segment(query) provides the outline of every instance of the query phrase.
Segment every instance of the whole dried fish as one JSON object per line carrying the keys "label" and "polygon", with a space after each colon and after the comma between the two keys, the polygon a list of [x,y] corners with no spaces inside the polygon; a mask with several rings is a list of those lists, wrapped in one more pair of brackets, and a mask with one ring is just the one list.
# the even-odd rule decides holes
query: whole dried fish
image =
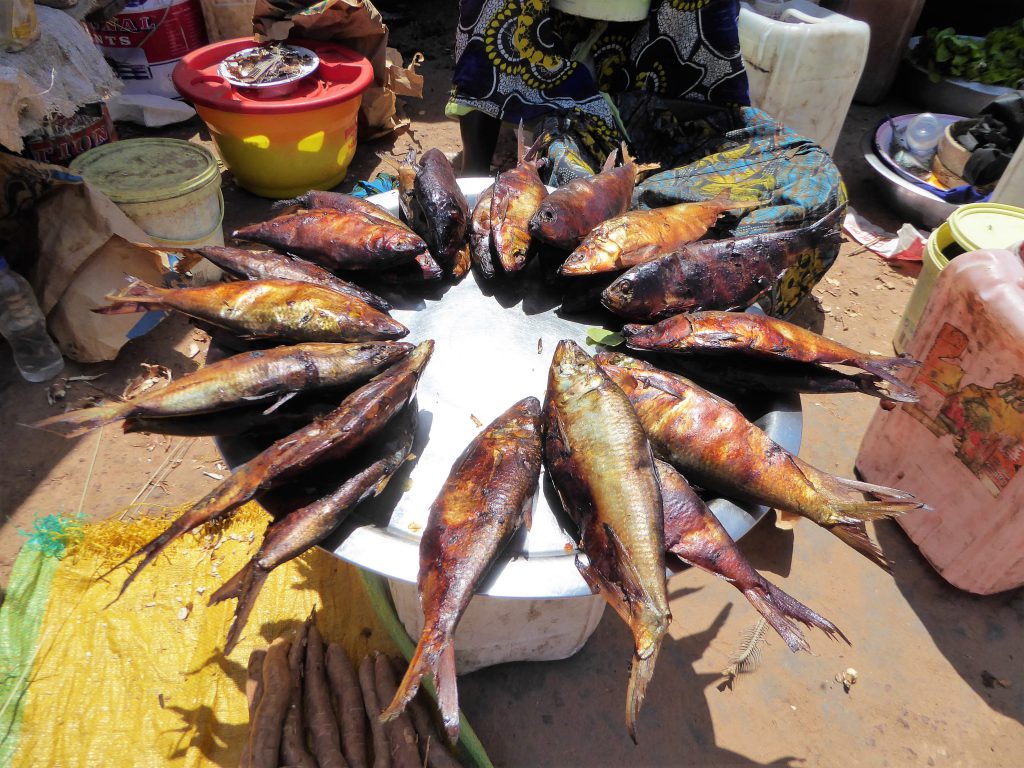
{"label": "whole dried fish", "polygon": [[336,276],[322,267],[305,260],[268,250],[256,251],[238,248],[215,246],[204,246],[196,249],[182,249],[205,258],[223,270],[237,277],[252,280],[280,279],[312,283],[356,298],[383,312],[389,311],[392,307],[386,300],[370,291]]}
{"label": "whole dried fish", "polygon": [[309,259],[330,269],[359,270],[385,270],[409,264],[428,247],[421,237],[404,226],[393,224],[376,215],[369,215],[360,211],[341,211],[330,207],[287,214],[237,230],[232,234],[235,238],[257,242]]}
{"label": "whole dried fish", "polygon": [[145,433],[187,437],[211,436],[218,437],[245,435],[256,438],[265,437],[275,438],[295,431],[332,410],[330,403],[319,400],[293,405],[294,399],[268,412],[266,404],[238,407],[219,412],[188,416],[164,417],[129,417],[122,422],[123,433]]}
{"label": "whole dried fish", "polygon": [[[469,266],[456,258],[465,245],[470,213],[467,201],[459,186],[451,163],[440,149],[433,148],[426,151],[420,158],[414,181],[413,192],[416,203],[423,216],[425,231],[421,231],[433,257],[452,271]],[[466,273],[462,270],[456,277]]]}
{"label": "whole dried fish", "polygon": [[657,460],[656,465],[664,501],[664,521],[666,549],[683,561],[724,579],[738,589],[783,639],[792,651],[807,650],[809,646],[794,619],[821,630],[831,637],[837,634],[849,642],[836,626],[764,579],[743,555],[718,519],[679,472],[667,462]]}
{"label": "whole dried fish", "polygon": [[521,125],[518,134],[518,166],[499,174],[492,188],[490,218],[492,247],[505,271],[510,273],[523,269],[530,254],[531,238],[529,228],[530,222],[548,193],[538,173],[544,161],[530,159],[537,145],[526,151]]}
{"label": "whole dried fish", "polygon": [[650,261],[634,266],[618,277],[602,295],[602,304],[614,313],[634,321],[651,322],[684,312],[699,310],[724,310],[745,308],[769,291],[787,269],[822,248],[836,246],[841,239],[840,228],[841,214],[845,209],[840,207],[809,227],[782,232],[693,243]]}
{"label": "whole dried fish", "polygon": [[343,458],[381,432],[394,417],[414,397],[420,376],[432,353],[433,341],[426,341],[418,346],[406,357],[345,398],[337,408],[326,416],[279,440],[250,460],[236,468],[233,473],[171,524],[164,532],[116,565],[115,569],[138,557],[143,558],[138,567],[126,579],[119,593],[123,593],[142,570],[175,539],[200,525],[224,516],[261,492],[317,463]]}
{"label": "whole dried fish", "polygon": [[737,408],[680,376],[661,371],[624,355],[601,353],[602,368],[630,399],[656,452],[702,486],[730,496],[801,515],[823,527],[888,571],[888,562],[866,534],[863,522],[929,508],[906,492],[842,478],[820,471],[782,448],[742,415]]}
{"label": "whole dried fish", "polygon": [[215,362],[170,383],[158,390],[146,393],[125,402],[108,403],[95,407],[77,410],[47,418],[33,425],[39,428],[60,426],[71,430],[63,433],[68,437],[76,436],[107,423],[136,416],[163,418],[207,413],[251,403],[281,398],[297,392],[347,385],[363,381],[389,367],[412,350],[414,345],[402,342],[371,342],[354,344],[311,343],[247,352]]}
{"label": "whole dried fish", "polygon": [[306,551],[330,535],[346,518],[356,505],[380,494],[394,474],[409,457],[416,433],[417,411],[411,404],[397,418],[389,430],[390,436],[378,447],[369,446],[366,452],[371,458],[360,462],[361,466],[331,493],[276,520],[268,527],[258,551],[242,569],[211,596],[208,604],[213,605],[235,597],[238,601],[225,643],[224,654],[229,654],[236,645],[262,587],[272,570]]}
{"label": "whole dried fish", "polygon": [[700,238],[717,220],[722,213],[732,210],[744,210],[761,205],[760,201],[740,202],[731,199],[728,192],[724,192],[715,198],[704,202],[683,203],[650,210],[635,210],[607,220],[595,227],[565,261],[560,270],[562,275],[580,275],[626,269],[666,254]]}
{"label": "whole dried fish", "polygon": [[634,638],[634,654],[627,696],[626,723],[631,737],[636,741],[636,722],[670,618],[666,588],[662,499],[650,445],[636,414],[624,394],[576,343],[563,339],[556,348],[549,374],[545,406],[545,462],[565,510],[579,523],[582,534],[580,546],[589,561],[586,565],[577,557],[576,565],[594,592],[599,592],[629,626]]}
{"label": "whole dried fish", "polygon": [[455,463],[441,491],[431,508],[421,541],[418,590],[425,623],[416,652],[392,702],[381,715],[383,722],[397,717],[417,691],[423,675],[433,672],[442,716],[449,737],[455,742],[459,732],[459,720],[453,634],[479,583],[525,518],[527,523],[538,484],[541,461],[540,402],[530,396],[511,407],[489,425],[469,445]]}
{"label": "whole dried fish", "polygon": [[121,314],[159,309],[174,310],[227,329],[246,338],[278,338],[296,341],[349,342],[395,339],[407,335],[408,329],[397,321],[356,298],[310,283],[275,279],[221,283],[189,288],[160,288],[135,280],[121,293],[107,297],[112,305],[93,310],[101,314]]}
{"label": "whole dried fish", "polygon": [[556,189],[545,198],[530,221],[529,232],[537,240],[563,250],[573,251],[595,227],[607,220],[625,213],[629,207],[637,173],[637,167],[623,144],[623,165],[615,167],[616,152],[610,153],[601,172],[593,176],[571,180],[568,184]]}
{"label": "whole dried fish", "polygon": [[869,373],[849,373],[818,364],[787,361],[745,359],[741,362],[712,356],[683,356],[663,355],[658,365],[679,373],[703,385],[726,388],[744,392],[766,392],[828,394],[861,392],[887,401],[917,403],[920,397],[910,386],[896,387]]}
{"label": "whole dried fish", "polygon": [[896,376],[896,368],[921,365],[910,357],[890,357],[859,352],[799,326],[769,316],[740,312],[705,311],[674,316],[651,326],[628,324],[623,328],[628,348],[684,355],[707,353],[737,353],[755,358],[783,360],[819,364],[842,364],[859,368],[888,382],[894,390],[913,397],[913,391]]}
{"label": "whole dried fish", "polygon": [[496,273],[496,264],[497,256],[494,250],[491,234],[491,222],[490,215],[493,184],[479,195],[471,216],[469,239],[472,260],[476,265],[482,276],[488,279],[493,277]]}

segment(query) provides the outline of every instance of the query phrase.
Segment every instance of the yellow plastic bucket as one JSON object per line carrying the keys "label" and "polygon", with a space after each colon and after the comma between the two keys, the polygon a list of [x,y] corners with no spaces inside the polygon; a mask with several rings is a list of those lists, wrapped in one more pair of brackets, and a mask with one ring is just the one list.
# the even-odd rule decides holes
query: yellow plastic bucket
{"label": "yellow plastic bucket", "polygon": [[357,116],[361,102],[361,95],[350,100],[304,113],[264,116],[217,110],[195,103],[197,112],[207,125],[221,155],[241,187],[260,196],[276,199],[295,197],[312,189],[331,189],[343,181],[356,149]]}
{"label": "yellow plastic bucket", "polygon": [[220,64],[228,57],[253,46],[252,38],[239,38],[212,44],[185,55],[172,73],[176,89],[193,104],[209,129],[222,158],[239,185],[253,193],[273,199],[291,198],[313,189],[329,189],[340,184],[356,151],[358,115],[364,90],[373,82],[373,68],[367,57],[334,42],[295,39],[288,42],[314,52],[319,62],[315,71],[291,84],[291,89],[269,96],[254,88],[236,87],[220,73]]}
{"label": "yellow plastic bucket", "polygon": [[998,249],[1005,248],[1024,239],[1024,209],[1008,205],[992,203],[976,203],[960,206],[929,236],[922,262],[922,270],[900,322],[893,344],[897,352],[905,351],[921,317],[940,273],[949,263],[950,258],[962,253],[985,249]]}

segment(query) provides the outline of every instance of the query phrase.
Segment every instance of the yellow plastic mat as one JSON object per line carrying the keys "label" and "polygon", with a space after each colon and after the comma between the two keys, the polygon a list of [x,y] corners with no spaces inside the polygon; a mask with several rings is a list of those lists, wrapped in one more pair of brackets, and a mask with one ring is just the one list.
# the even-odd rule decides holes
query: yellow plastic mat
{"label": "yellow plastic mat", "polygon": [[184,536],[144,571],[121,599],[111,605],[129,569],[117,569],[100,581],[96,577],[164,529],[170,520],[109,521],[85,526],[84,538],[59,562],[53,575],[33,659],[23,659],[27,686],[17,702],[22,714],[10,764],[16,768],[43,766],[221,766],[237,764],[247,728],[247,709],[243,689],[247,660],[252,649],[266,646],[272,638],[293,631],[315,606],[324,638],[342,644],[355,661],[373,649],[397,655],[398,651],[363,590],[358,570],[317,548],[275,570],[268,579],[237,647],[228,658],[221,653],[236,601],[208,607],[208,598],[256,552],[269,516],[256,504],[247,504],[222,525]]}

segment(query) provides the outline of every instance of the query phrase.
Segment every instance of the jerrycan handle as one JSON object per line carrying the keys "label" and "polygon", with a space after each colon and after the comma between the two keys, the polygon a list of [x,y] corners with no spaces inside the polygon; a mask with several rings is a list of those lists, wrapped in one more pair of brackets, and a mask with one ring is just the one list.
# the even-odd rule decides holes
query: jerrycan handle
{"label": "jerrycan handle", "polygon": [[793,7],[787,7],[780,16],[779,20],[785,22],[791,22],[791,21],[810,24],[814,24],[828,21],[828,19],[812,15]]}

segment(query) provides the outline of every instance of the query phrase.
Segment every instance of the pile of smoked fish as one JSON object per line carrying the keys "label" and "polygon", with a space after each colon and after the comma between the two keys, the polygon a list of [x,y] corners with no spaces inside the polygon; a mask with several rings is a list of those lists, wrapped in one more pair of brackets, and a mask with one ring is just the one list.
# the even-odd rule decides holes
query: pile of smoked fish
{"label": "pile of smoked fish", "polygon": [[[279,216],[233,233],[264,250],[204,247],[189,256],[207,258],[238,280],[202,287],[160,288],[134,282],[97,312],[175,310],[216,328],[241,351],[135,399],[64,413],[37,425],[72,436],[121,419],[126,430],[175,434],[260,435],[264,447],[123,564],[142,558],[121,591],[177,537],[231,513],[250,499],[275,500],[276,515],[251,561],[212,595],[211,602],[237,601],[224,652],[234,649],[270,571],[328,537],[359,504],[379,493],[411,454],[417,424],[416,387],[438,339],[406,343],[407,329],[389,315],[390,303],[367,287],[461,278],[474,266],[484,280],[520,272],[533,257],[553,263],[569,294],[580,276],[602,276],[601,304],[625,320],[625,352],[602,351],[593,356],[569,339],[555,349],[543,401],[530,392],[492,420],[459,456],[431,509],[421,538],[418,588],[425,624],[414,656],[381,720],[399,718],[427,673],[433,676],[447,735],[458,739],[458,707],[453,636],[474,592],[520,526],[527,525],[543,467],[576,528],[577,567],[589,586],[615,609],[635,638],[624,719],[634,741],[639,711],[671,618],[666,585],[666,559],[677,559],[725,579],[738,589],[794,652],[809,648],[799,623],[845,639],[834,624],[766,580],[750,565],[701,497],[710,493],[806,517],[885,569],[888,563],[868,535],[864,523],[925,507],[908,493],[833,476],[811,466],[777,444],[730,402],[712,391],[861,392],[892,404],[917,400],[897,373],[916,361],[862,353],[779,319],[744,311],[802,254],[838,236],[838,211],[803,230],[750,237],[701,241],[721,215],[757,206],[728,197],[647,210],[628,210],[639,170],[624,148],[618,167],[614,154],[601,172],[549,193],[538,174],[542,161],[520,141],[519,162],[479,196],[471,212],[447,157],[436,149],[408,158],[399,169],[400,218],[350,195],[315,191],[281,204]],[[312,499],[290,491],[311,475],[331,486]]]}

